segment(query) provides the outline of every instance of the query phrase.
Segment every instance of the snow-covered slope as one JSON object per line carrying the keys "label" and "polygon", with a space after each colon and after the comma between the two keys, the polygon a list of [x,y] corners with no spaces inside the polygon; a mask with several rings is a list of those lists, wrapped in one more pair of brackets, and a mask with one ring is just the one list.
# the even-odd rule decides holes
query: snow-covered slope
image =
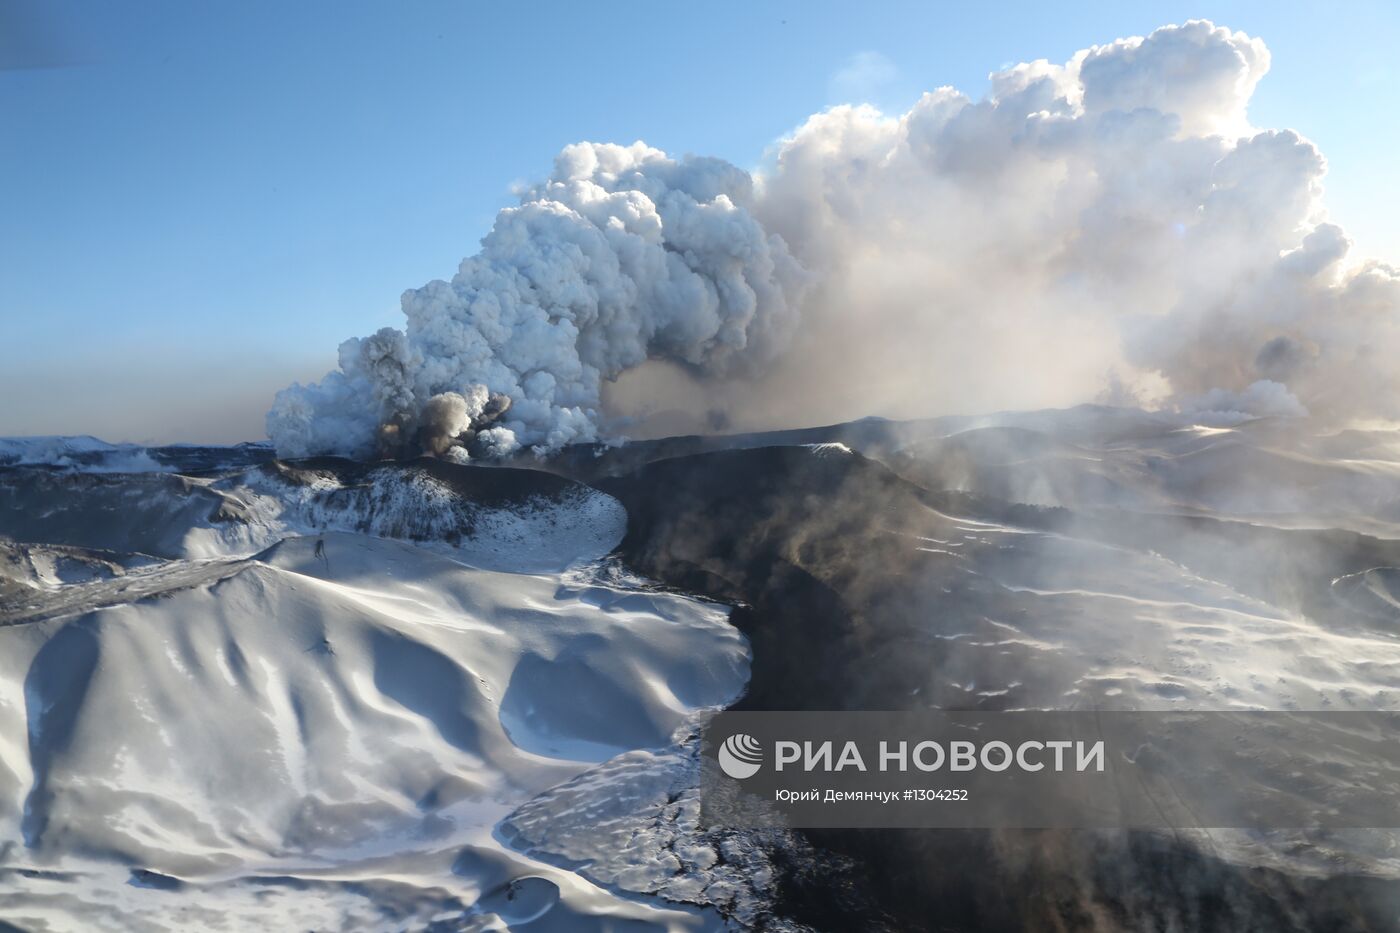
{"label": "snow-covered slope", "polygon": [[[319,559],[309,538],[288,539],[218,581],[72,617],[0,628],[0,838],[23,842],[7,851],[0,915],[14,922],[62,914],[73,928],[168,923],[180,915],[213,929],[215,914],[236,929],[276,917],[275,927],[344,927],[352,915],[355,885],[392,875],[418,890],[420,919],[470,903],[514,877],[537,876],[574,890],[580,906],[650,915],[515,855],[492,838],[492,828],[516,805],[629,748],[667,748],[703,711],[732,701],[746,680],[746,645],[718,607],[677,597],[563,578],[477,571],[411,545],[365,536],[331,533]],[[289,882],[271,884],[280,896],[261,893],[270,878],[333,878],[339,907],[319,907]],[[200,887],[199,910],[129,879]],[[464,855],[487,867],[461,874]],[[18,871],[45,872],[42,885]]]}
{"label": "snow-covered slope", "polygon": [[286,464],[277,462],[207,478],[168,473],[115,474],[24,469],[0,470],[0,533],[19,541],[146,554],[171,560],[251,555],[287,536],[338,530],[409,540],[447,552],[472,565],[520,570],[561,569],[575,561],[596,558],[608,552],[623,535],[627,516],[614,499],[582,485],[536,471],[465,467],[433,460],[373,465],[330,459]]}
{"label": "snow-covered slope", "polygon": [[682,439],[566,452],[543,471],[437,463],[268,462],[187,474],[0,465],[0,922],[50,929],[617,929],[637,920],[652,927],[913,928],[933,916],[950,929],[1083,929],[1083,917],[1116,917],[1113,927],[1228,930],[1392,929],[1400,899],[1400,864],[1392,832],[1288,834],[742,833],[698,825],[694,730],[713,707],[735,702],[748,709],[1400,709],[1400,434],[1379,430],[1313,435],[1305,423],[1261,420],[1221,429],[1123,409],[1087,408],[896,424],[875,420],[768,436]]}
{"label": "snow-covered slope", "polygon": [[[674,755],[705,714],[734,700],[747,680],[748,648],[720,605],[654,591],[597,563],[621,537],[625,517],[614,499],[553,476],[440,465],[364,467],[332,462],[311,468],[275,467],[200,481],[166,474],[100,476],[19,470],[3,477],[9,508],[0,512],[0,533],[55,544],[7,544],[0,632],[0,921],[30,930],[351,929],[493,928],[530,922],[530,929],[711,928],[721,915],[609,887],[515,850],[497,834],[497,824],[544,791],[634,749]],[[663,854],[635,851],[639,868]]]}

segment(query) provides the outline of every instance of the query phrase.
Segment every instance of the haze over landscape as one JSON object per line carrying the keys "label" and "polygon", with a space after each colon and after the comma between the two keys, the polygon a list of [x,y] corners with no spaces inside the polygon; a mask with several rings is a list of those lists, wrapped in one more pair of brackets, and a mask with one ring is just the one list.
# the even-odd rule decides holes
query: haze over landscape
{"label": "haze over landscape", "polygon": [[[1396,773],[1366,749],[1394,737],[1343,724],[1300,753],[1286,729],[1224,730],[1226,748],[1145,745],[1111,755],[1198,761],[1222,789],[1227,825],[1048,829],[1039,823],[936,830],[738,825],[704,816],[707,727],[721,711],[1063,712],[1400,713],[1400,271],[1393,265],[1394,137],[1393,10],[1208,19],[1095,6],[1006,17],[895,4],[859,20],[819,4],[606,16],[543,5],[537,18],[484,6],[339,16],[315,5],[193,21],[172,5],[68,27],[78,6],[0,6],[20,41],[0,40],[0,84],[35,144],[0,141],[20,211],[0,216],[14,270],[0,284],[0,902],[0,930],[332,930],[1211,931],[1400,931],[1400,829],[1336,828],[1324,818],[1355,794],[1393,800]],[[1301,827],[1250,822],[1265,791],[1323,818]],[[1290,118],[1288,101],[1338,139],[1338,169]],[[1365,92],[1378,101],[1351,137],[1336,122]],[[1345,76],[1356,99],[1319,106]],[[929,45],[947,61],[909,65]]]}

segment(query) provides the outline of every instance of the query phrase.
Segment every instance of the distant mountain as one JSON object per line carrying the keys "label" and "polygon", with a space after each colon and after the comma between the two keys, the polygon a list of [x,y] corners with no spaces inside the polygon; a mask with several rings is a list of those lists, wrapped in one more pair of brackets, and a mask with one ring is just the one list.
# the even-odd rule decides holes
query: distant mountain
{"label": "distant mountain", "polygon": [[264,442],[246,442],[229,446],[184,444],[148,446],[128,443],[114,444],[89,436],[36,436],[0,438],[0,466],[41,466],[91,472],[151,472],[164,471],[189,473],[228,469],[269,461],[275,456],[271,446]]}

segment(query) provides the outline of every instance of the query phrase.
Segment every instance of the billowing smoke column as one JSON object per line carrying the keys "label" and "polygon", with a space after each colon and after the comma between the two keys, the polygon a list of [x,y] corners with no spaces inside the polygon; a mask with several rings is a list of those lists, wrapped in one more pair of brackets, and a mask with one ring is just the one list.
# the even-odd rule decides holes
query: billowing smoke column
{"label": "billowing smoke column", "polygon": [[502,455],[526,444],[542,452],[597,437],[601,383],[651,358],[672,360],[707,377],[739,373],[768,361],[787,342],[807,277],[778,236],[768,232],[752,217],[753,187],[750,175],[718,159],[693,158],[677,161],[639,143],[628,147],[584,143],[563,150],[548,181],[524,194],[519,206],[501,211],[479,254],[465,259],[451,282],[435,281],[403,295],[406,333],[390,328],[340,346],[340,368],[315,385],[291,387],[279,393],[267,420],[269,435],[284,457],[337,452],[357,456],[416,454]]}
{"label": "billowing smoke column", "polygon": [[[1108,401],[1172,408],[1216,424],[1261,415],[1348,419],[1400,418],[1400,273],[1387,265],[1350,260],[1348,240],[1321,207],[1324,158],[1298,133],[1251,128],[1246,107],[1271,58],[1260,40],[1195,21],[1079,52],[1063,65],[1039,61],[994,73],[990,95],[976,102],[948,87],[929,92],[898,117],[864,106],[838,106],[811,117],[780,145],[772,169],[758,179],[716,159],[673,160],[645,146],[576,145],[563,151],[550,178],[505,212],[455,278],[405,294],[406,334],[390,329],[341,347],[341,368],[317,385],[284,390],[267,419],[280,453],[505,452],[522,443],[543,451],[600,435],[601,384],[621,376],[608,401],[628,414],[666,406],[741,428],[826,423],[872,414],[901,416]],[[648,359],[672,361],[661,380],[628,387],[629,372]]]}
{"label": "billowing smoke column", "polygon": [[[1349,241],[1323,212],[1320,189],[1326,163],[1313,145],[1292,131],[1254,130],[1246,117],[1249,99],[1271,61],[1262,41],[1197,21],[1079,52],[1062,66],[1040,61],[994,73],[989,97],[976,102],[948,87],[927,93],[906,113],[893,118],[868,107],[837,107],[812,117],[783,143],[758,213],[806,265],[823,271],[822,287],[805,309],[800,364],[775,368],[764,391],[748,393],[774,406],[767,416],[777,422],[803,414],[777,405],[796,397],[838,419],[872,412],[895,415],[1037,407],[1101,400],[1209,412],[1215,418],[1302,413],[1337,420],[1399,416],[1400,278],[1393,267],[1348,261]],[[864,412],[845,411],[846,398],[803,374],[834,368],[861,391]]]}

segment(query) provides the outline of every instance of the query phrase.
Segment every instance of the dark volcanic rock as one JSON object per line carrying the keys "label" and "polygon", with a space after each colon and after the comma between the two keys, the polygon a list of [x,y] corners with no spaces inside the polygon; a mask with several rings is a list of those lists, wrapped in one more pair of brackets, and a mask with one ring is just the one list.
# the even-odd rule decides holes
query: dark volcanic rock
{"label": "dark volcanic rock", "polygon": [[[1307,579],[1327,594],[1325,576],[1397,555],[1391,545],[1348,534],[1315,540],[1310,532],[1292,533],[1229,522],[1108,512],[1080,515],[922,488],[863,456],[837,451],[791,447],[720,451],[651,462],[629,475],[594,482],[626,505],[630,524],[620,552],[631,568],[667,584],[739,604],[733,618],[753,643],[752,681],[740,709],[1056,708],[1076,692],[1075,662],[1035,643],[1080,622],[1074,608],[997,581],[1077,554],[1076,547],[1108,549],[1130,561],[1157,559],[1154,548],[1167,546],[1206,575],[1249,591],[1285,588],[1313,557],[1327,557]],[[835,930],[868,928],[872,903],[895,917],[898,928],[941,931],[1040,930],[1376,931],[1397,929],[1400,895],[1395,883],[1340,873],[1328,878],[1305,878],[1219,859],[1198,839],[1137,832],[1038,831],[809,830],[805,834],[815,845],[858,861],[865,881],[838,900],[822,895],[839,885],[810,859],[792,867],[780,908],[813,924],[809,903],[824,905],[815,926]],[[1257,544],[1266,548],[1260,560],[1242,556]],[[997,637],[999,629],[1015,629],[1015,638]]]}
{"label": "dark volcanic rock", "polygon": [[[20,543],[58,545],[175,559],[190,556],[191,533],[222,533],[220,549],[250,553],[263,546],[255,527],[276,517],[307,531],[337,529],[405,539],[460,542],[503,514],[519,515],[569,505],[580,511],[606,498],[584,484],[539,470],[460,465],[429,458],[368,463],[330,457],[288,461],[274,460],[248,468],[201,476],[156,472],[124,473],[74,471],[43,466],[0,467],[0,536]],[[587,524],[588,516],[579,514],[578,524]]]}

